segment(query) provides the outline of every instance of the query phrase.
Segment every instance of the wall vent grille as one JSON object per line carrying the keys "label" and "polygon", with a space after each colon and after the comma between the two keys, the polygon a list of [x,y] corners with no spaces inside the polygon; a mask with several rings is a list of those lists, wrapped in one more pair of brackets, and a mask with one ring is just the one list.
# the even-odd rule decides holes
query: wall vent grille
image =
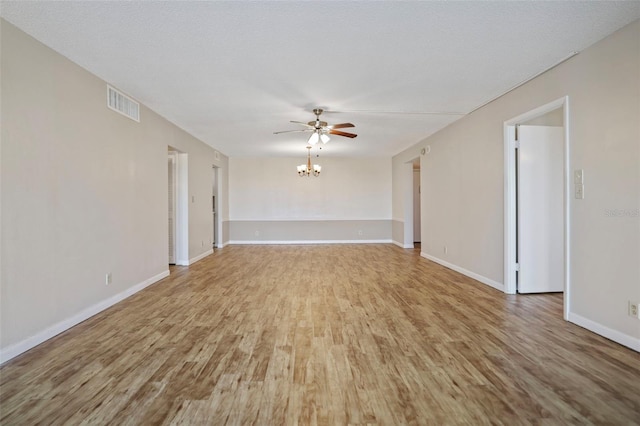
{"label": "wall vent grille", "polygon": [[139,103],[123,93],[112,87],[107,84],[107,104],[109,108],[137,122],[141,121],[139,113],[140,111]]}

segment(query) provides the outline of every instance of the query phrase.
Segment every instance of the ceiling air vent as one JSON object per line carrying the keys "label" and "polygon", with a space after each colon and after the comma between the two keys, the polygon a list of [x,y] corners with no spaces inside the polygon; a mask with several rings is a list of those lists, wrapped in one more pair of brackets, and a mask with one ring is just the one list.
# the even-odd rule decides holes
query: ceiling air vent
{"label": "ceiling air vent", "polygon": [[139,103],[111,86],[107,85],[107,104],[109,108],[129,118],[138,122],[140,121],[139,114]]}

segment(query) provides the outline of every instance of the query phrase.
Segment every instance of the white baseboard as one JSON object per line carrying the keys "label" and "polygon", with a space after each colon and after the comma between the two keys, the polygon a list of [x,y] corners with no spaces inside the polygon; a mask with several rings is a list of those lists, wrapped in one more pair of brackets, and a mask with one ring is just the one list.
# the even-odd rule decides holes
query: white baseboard
{"label": "white baseboard", "polygon": [[190,265],[212,254],[213,253],[213,249],[211,249],[207,251],[191,259],[190,259],[188,264]]}
{"label": "white baseboard", "polygon": [[263,240],[252,241],[248,240],[232,240],[228,242],[228,244],[243,245],[289,245],[312,244],[383,244],[392,243],[392,240],[387,240],[293,240],[289,241],[285,240],[275,240],[271,241]]}
{"label": "white baseboard", "polygon": [[640,339],[630,336],[586,318],[571,312],[570,311],[568,321],[604,337],[638,352],[640,352]]}
{"label": "white baseboard", "polygon": [[161,273],[131,287],[126,290],[87,308],[75,315],[65,320],[59,322],[39,332],[35,335],[0,350],[0,364],[4,363],[9,360],[23,353],[45,341],[61,333],[125,299],[164,278],[169,276],[169,269]]}
{"label": "white baseboard", "polygon": [[176,266],[188,266],[190,263],[191,262],[187,259],[177,259],[175,263]]}
{"label": "white baseboard", "polygon": [[504,292],[504,286],[503,284],[478,274],[468,270],[435,257],[421,251],[421,256],[437,263],[448,268],[467,276],[476,280],[482,283]]}
{"label": "white baseboard", "polygon": [[398,242],[394,240],[392,243],[401,248],[406,249],[411,249],[415,248],[413,243],[411,244],[405,244]]}

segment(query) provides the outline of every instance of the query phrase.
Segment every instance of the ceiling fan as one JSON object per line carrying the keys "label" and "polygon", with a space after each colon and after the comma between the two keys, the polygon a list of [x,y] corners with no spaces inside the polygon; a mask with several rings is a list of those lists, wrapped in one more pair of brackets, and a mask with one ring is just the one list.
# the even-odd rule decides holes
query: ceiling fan
{"label": "ceiling fan", "polygon": [[321,141],[326,144],[330,139],[329,135],[334,135],[352,138],[357,137],[357,134],[340,131],[335,129],[355,127],[352,123],[343,123],[331,125],[324,121],[320,121],[320,116],[323,112],[323,109],[317,108],[312,111],[316,116],[316,120],[307,123],[296,121],[291,121],[292,123],[299,124],[307,127],[305,129],[274,132],[276,134],[295,132],[312,132],[312,133],[308,141],[309,144],[314,145]]}

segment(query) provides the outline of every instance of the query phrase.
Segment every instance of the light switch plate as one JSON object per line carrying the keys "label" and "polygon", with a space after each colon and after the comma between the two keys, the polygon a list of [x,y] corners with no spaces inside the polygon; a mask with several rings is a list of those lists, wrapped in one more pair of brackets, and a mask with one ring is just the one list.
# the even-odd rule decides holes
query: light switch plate
{"label": "light switch plate", "polygon": [[576,184],[575,187],[575,198],[578,199],[584,199],[584,185],[580,184]]}
{"label": "light switch plate", "polygon": [[584,173],[583,169],[577,169],[575,170],[574,171],[574,183],[577,184],[584,184]]}

